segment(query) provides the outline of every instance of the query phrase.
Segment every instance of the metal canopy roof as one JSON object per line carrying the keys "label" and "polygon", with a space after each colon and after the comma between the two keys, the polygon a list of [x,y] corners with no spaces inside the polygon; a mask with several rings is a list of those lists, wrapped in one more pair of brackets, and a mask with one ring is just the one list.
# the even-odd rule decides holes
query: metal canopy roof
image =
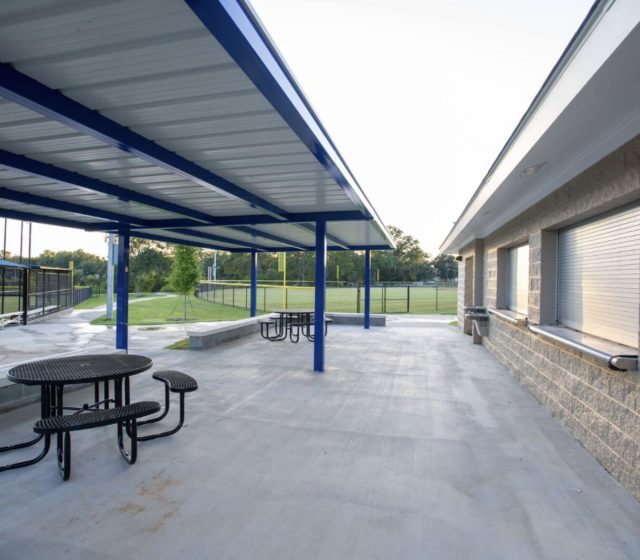
{"label": "metal canopy roof", "polygon": [[249,6],[243,0],[82,0],[6,0],[0,3],[0,161],[0,216],[96,231],[117,231],[126,225],[134,236],[232,251],[277,251],[314,249],[316,221],[327,221],[329,249],[391,249],[394,243]]}
{"label": "metal canopy roof", "polygon": [[0,268],[9,268],[24,269],[28,268],[27,266],[9,261],[8,260],[0,259]]}

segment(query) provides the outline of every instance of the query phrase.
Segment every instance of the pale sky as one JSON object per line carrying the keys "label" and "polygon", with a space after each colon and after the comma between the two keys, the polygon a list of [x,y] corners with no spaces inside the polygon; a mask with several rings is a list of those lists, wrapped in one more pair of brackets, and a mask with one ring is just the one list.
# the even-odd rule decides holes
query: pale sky
{"label": "pale sky", "polygon": [[[418,239],[424,249],[434,254],[493,162],[592,4],[591,0],[359,0],[252,0],[253,6],[349,166],[384,222],[397,226]],[[33,224],[32,255],[36,255],[45,249],[80,249],[106,256],[105,235]],[[10,223],[6,248],[17,254],[20,240],[19,223]]]}

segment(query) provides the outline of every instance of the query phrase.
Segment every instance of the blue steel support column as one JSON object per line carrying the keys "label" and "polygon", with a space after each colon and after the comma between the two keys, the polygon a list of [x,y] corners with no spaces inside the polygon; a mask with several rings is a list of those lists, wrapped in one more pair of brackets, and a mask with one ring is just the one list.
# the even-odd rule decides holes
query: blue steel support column
{"label": "blue steel support column", "polygon": [[369,330],[370,326],[370,302],[371,268],[371,250],[365,250],[365,262],[364,281],[365,285],[364,304],[364,328]]}
{"label": "blue steel support column", "polygon": [[324,338],[325,320],[326,256],[327,247],[326,234],[326,222],[316,222],[316,258],[315,281],[315,300],[314,331],[314,372],[324,372],[325,356],[325,342]]}
{"label": "blue steel support column", "polygon": [[128,296],[129,274],[129,257],[130,235],[128,231],[124,232],[120,232],[118,238],[117,284],[116,334],[116,349],[128,350]]}
{"label": "blue steel support column", "polygon": [[255,317],[257,313],[257,252],[253,250],[250,254],[251,263],[250,286],[250,316]]}

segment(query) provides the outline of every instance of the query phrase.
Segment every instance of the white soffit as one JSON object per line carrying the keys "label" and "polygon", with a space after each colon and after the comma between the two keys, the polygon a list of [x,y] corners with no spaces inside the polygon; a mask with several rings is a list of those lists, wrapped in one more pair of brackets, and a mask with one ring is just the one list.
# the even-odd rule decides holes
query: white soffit
{"label": "white soffit", "polygon": [[[441,246],[441,252],[456,252],[473,240],[485,237],[572,179],[640,133],[640,66],[637,61],[640,50],[640,3],[634,0],[603,1],[595,6],[494,164]],[[535,173],[528,175],[522,172],[536,166],[541,166]]]}

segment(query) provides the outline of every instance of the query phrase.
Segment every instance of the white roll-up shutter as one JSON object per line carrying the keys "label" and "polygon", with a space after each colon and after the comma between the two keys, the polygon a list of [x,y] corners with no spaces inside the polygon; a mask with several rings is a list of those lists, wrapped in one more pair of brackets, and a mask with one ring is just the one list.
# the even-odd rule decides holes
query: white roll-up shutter
{"label": "white roll-up shutter", "polygon": [[581,224],[559,231],[558,238],[558,323],[574,329],[633,347],[637,347],[640,316],[640,204],[597,217]]}
{"label": "white roll-up shutter", "polygon": [[529,276],[529,245],[523,245],[516,247],[508,248],[508,271],[507,280],[508,308],[524,315],[528,315],[528,298]]}

